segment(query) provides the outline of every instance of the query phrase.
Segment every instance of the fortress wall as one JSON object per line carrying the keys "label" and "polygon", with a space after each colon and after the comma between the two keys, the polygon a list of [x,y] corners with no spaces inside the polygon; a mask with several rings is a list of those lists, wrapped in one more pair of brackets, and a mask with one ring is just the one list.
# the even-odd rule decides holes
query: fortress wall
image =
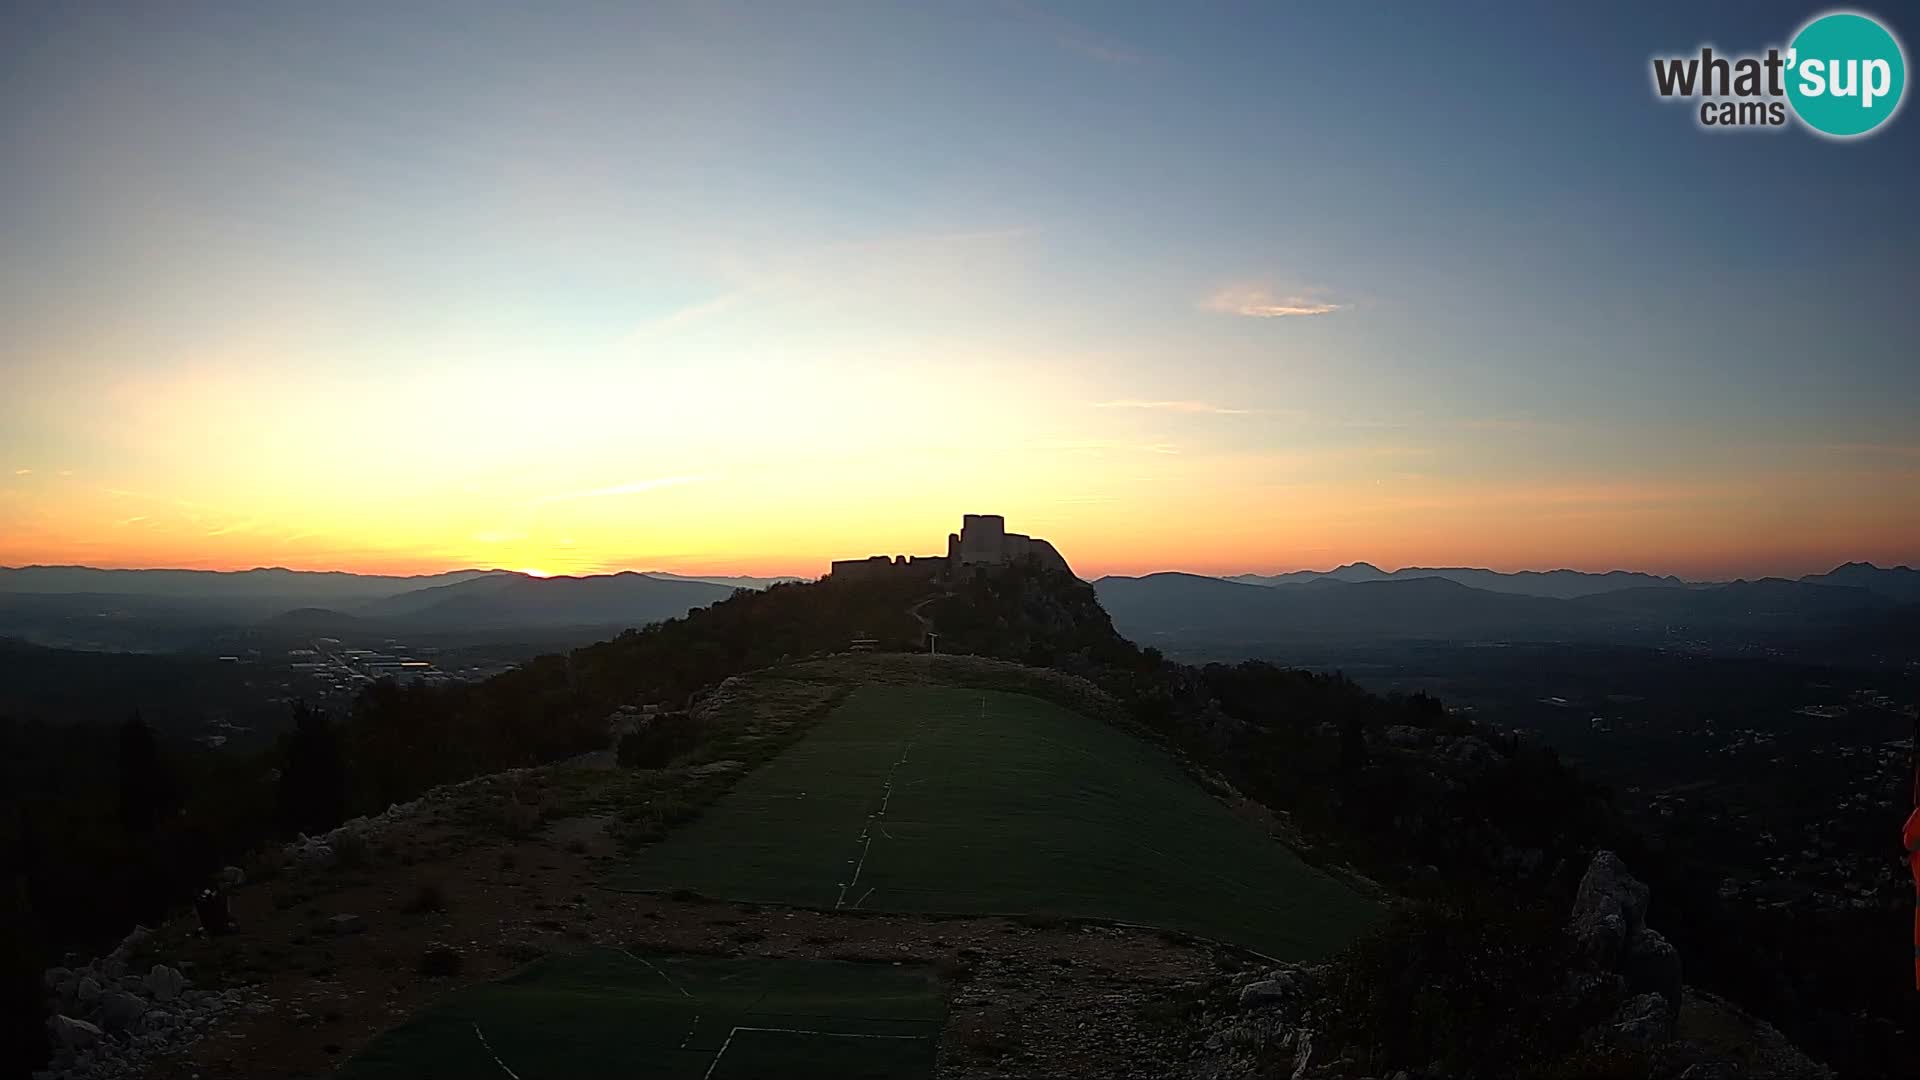
{"label": "fortress wall", "polygon": [[964,514],[962,531],[948,536],[946,556],[893,556],[877,555],[858,560],[834,560],[831,565],[831,577],[840,580],[877,580],[901,577],[932,577],[965,566],[993,566],[1031,559],[1049,568],[1072,573],[1065,560],[1049,542],[1023,534],[1005,532],[1005,518],[1000,515]]}
{"label": "fortress wall", "polygon": [[949,562],[945,558],[938,556],[875,555],[865,559],[851,560],[835,560],[831,563],[830,578],[839,581],[868,581],[910,577],[930,577],[944,570]]}

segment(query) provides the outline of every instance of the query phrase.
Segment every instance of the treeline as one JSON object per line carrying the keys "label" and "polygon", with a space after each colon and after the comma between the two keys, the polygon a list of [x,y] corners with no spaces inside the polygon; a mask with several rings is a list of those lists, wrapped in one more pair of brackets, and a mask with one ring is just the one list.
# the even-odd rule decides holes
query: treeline
{"label": "treeline", "polygon": [[708,608],[561,655],[543,656],[482,682],[438,687],[378,683],[362,692],[347,715],[330,717],[296,706],[290,727],[272,747],[253,753],[213,752],[157,734],[138,718],[121,726],[0,718],[0,842],[15,906],[31,909],[35,936],[50,954],[109,943],[136,921],[152,921],[185,902],[221,865],[269,842],[325,830],[356,814],[376,812],[439,784],[547,761],[606,745],[605,718],[618,705],[639,701],[677,702],[730,675],[813,653],[843,651],[855,636],[877,638],[883,650],[913,647],[920,627],[907,610],[928,594],[923,582],[839,584],[829,582],[741,592]]}
{"label": "treeline", "polygon": [[221,754],[159,736],[137,713],[120,725],[30,723],[0,716],[0,945],[0,1075],[21,1075],[44,1060],[40,972],[71,950],[98,953],[138,921],[152,925],[203,886],[225,858],[263,844],[277,832],[272,754]]}
{"label": "treeline", "polygon": [[[1615,815],[1605,791],[1583,781],[1546,747],[1487,735],[1428,696],[1380,697],[1344,678],[1255,663],[1186,668],[1121,638],[1085,582],[1035,568],[971,577],[935,589],[910,581],[779,585],[561,655],[543,656],[481,683],[440,687],[375,684],[340,718],[302,711],[274,749],[250,756],[195,753],[106,729],[0,725],[8,784],[0,835],[12,877],[8,925],[36,928],[7,942],[6,992],[37,996],[37,972],[55,949],[101,944],[183,902],[214,868],[258,846],[410,799],[433,786],[606,746],[608,713],[629,702],[676,704],[731,675],[846,647],[854,637],[876,639],[883,650],[919,648],[925,618],[940,633],[940,649],[1052,666],[1091,679],[1131,710],[1134,723],[1287,817],[1316,849],[1440,910],[1469,896],[1482,912],[1560,910],[1594,849],[1612,847],[1655,889],[1655,922],[1683,951],[1690,976],[1768,1014],[1838,980],[1814,944],[1779,940],[1786,927],[1728,916],[1706,883],[1689,878],[1684,851],[1650,850]],[[1836,1022],[1831,1037],[1810,1040],[1813,1050],[1859,1032],[1859,1023]],[[1854,933],[1845,955],[1858,959],[1867,936]],[[1517,940],[1536,940],[1538,926],[1514,924]],[[33,1008],[3,1010],[8,1017],[39,1015]]]}
{"label": "treeline", "polygon": [[253,732],[229,732],[233,744],[267,745],[284,716],[284,707],[271,700],[278,694],[278,675],[255,664],[224,663],[210,657],[87,651],[44,647],[0,637],[0,715],[24,722],[41,721],[51,725],[115,725],[137,709],[157,733],[187,735],[205,730],[209,720],[224,720]]}

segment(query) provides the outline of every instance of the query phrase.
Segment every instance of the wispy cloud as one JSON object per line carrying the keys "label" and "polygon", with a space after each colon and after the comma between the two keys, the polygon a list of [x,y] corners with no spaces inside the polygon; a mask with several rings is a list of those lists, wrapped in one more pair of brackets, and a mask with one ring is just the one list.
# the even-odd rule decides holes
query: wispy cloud
{"label": "wispy cloud", "polygon": [[697,476],[674,476],[643,480],[601,488],[542,496],[531,501],[533,505],[572,500],[624,496],[693,483],[702,479]]}
{"label": "wispy cloud", "polygon": [[1304,317],[1330,314],[1343,309],[1346,305],[1327,301],[1316,295],[1319,289],[1277,294],[1271,286],[1257,283],[1228,285],[1206,300],[1202,307],[1215,312],[1257,318]]}
{"label": "wispy cloud", "polygon": [[1825,452],[1840,454],[1883,455],[1901,457],[1920,457],[1920,444],[1864,443],[1834,443],[1821,446]]}
{"label": "wispy cloud", "polygon": [[1015,2],[1006,4],[1017,18],[1041,29],[1060,47],[1106,64],[1132,66],[1143,64],[1149,60],[1148,54],[1114,38],[1094,31],[1071,20]]}
{"label": "wispy cloud", "polygon": [[1146,410],[1196,414],[1231,415],[1248,415],[1265,410],[1226,407],[1199,400],[1157,400],[1123,399],[1094,403],[1093,407],[1106,409]]}
{"label": "wispy cloud", "polygon": [[1454,422],[1454,426],[1468,431],[1499,431],[1523,433],[1549,433],[1569,431],[1574,425],[1564,421],[1543,419],[1525,416],[1510,417],[1487,417],[1463,419]]}
{"label": "wispy cloud", "polygon": [[672,312],[638,327],[628,335],[628,342],[644,342],[672,335],[688,327],[721,314],[734,307],[741,300],[741,294],[736,292],[719,295],[707,300]]}
{"label": "wispy cloud", "polygon": [[33,470],[29,468],[19,468],[14,470],[14,475],[21,476],[32,475]]}

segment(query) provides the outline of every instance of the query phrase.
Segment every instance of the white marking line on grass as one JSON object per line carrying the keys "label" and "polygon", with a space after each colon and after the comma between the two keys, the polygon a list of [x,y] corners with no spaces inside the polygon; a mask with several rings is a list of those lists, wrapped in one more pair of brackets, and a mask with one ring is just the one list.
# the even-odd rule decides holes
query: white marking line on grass
{"label": "white marking line on grass", "polygon": [[[684,997],[697,1002],[692,995],[670,977],[665,971],[646,959],[626,949],[622,948],[617,950],[628,957],[641,963],[657,974]],[[701,1016],[696,1012],[679,1048],[684,1050],[692,1039]]]}
{"label": "white marking line on grass", "polygon": [[853,906],[856,909],[860,908],[864,903],[875,891],[875,887],[870,887]]}
{"label": "white marking line on grass", "polygon": [[644,958],[625,949],[618,949],[622,954],[641,963],[657,974],[665,981],[682,995],[692,1000],[693,996],[676,982],[663,970]]}
{"label": "white marking line on grass", "polygon": [[479,1042],[502,1071],[513,1080],[520,1080],[519,1076],[498,1057],[476,1022],[472,1023],[472,1028]]}
{"label": "white marking line on grass", "polygon": [[840,891],[834,908],[839,911],[845,904],[845,898],[849,889],[857,885],[871,846],[872,832],[877,821],[884,835],[884,818],[889,806],[895,775],[899,767],[907,762],[921,721],[916,721],[914,732],[905,745],[901,756],[890,768],[883,785],[883,802],[877,813],[869,815],[859,837],[863,845],[858,861],[849,858],[848,862],[855,862],[856,868],[850,880],[840,884]]}
{"label": "white marking line on grass", "polygon": [[758,1032],[796,1034],[820,1037],[891,1040],[921,1040],[931,1038],[926,1035],[898,1035],[830,1032],[817,1030],[751,1026],[735,1026],[731,1030],[704,1075],[703,1080],[710,1080],[735,1036],[742,1032]]}

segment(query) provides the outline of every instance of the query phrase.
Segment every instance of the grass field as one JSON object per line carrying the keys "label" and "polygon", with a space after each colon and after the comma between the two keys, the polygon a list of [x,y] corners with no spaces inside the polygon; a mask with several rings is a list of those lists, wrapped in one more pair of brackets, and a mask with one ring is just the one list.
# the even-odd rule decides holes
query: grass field
{"label": "grass field", "polygon": [[838,909],[1099,917],[1181,930],[1248,946],[1285,959],[1316,957],[1337,949],[1380,918],[1379,907],[1305,862],[1205,793],[1160,750],[1112,728],[1029,696],[969,689],[863,686],[803,739],[748,776],[700,817],[639,854],[607,882],[613,887],[650,890],[691,889],[713,897]]}
{"label": "grass field", "polygon": [[917,1080],[931,1075],[945,1008],[940,984],[924,970],[877,964],[632,954],[608,948],[545,960],[517,977],[456,992],[400,1028],[382,1035],[337,1074],[350,1080],[466,1080],[513,1075],[523,1080],[657,1077],[663,1080],[733,1080],[764,1076]]}

